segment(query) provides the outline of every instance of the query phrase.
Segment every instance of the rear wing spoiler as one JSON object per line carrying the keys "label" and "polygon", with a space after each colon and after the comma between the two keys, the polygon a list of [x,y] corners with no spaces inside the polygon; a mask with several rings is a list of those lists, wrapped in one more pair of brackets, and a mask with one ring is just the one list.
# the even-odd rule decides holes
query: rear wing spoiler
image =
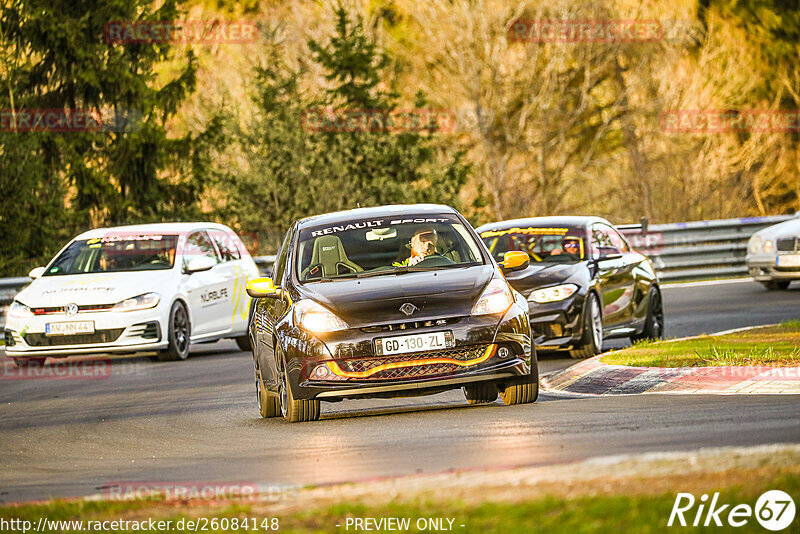
{"label": "rear wing spoiler", "polygon": [[649,222],[647,217],[642,216],[639,224],[632,224],[616,225],[617,229],[623,232],[627,231],[630,232],[640,232],[646,235],[648,231]]}

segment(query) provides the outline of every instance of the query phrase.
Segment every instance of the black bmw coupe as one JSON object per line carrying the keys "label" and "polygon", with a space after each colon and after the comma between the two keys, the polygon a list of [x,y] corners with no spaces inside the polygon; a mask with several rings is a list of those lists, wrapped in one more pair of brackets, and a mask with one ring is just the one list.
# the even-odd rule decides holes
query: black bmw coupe
{"label": "black bmw coupe", "polygon": [[538,371],[525,298],[510,287],[504,275],[526,267],[530,260],[524,252],[511,251],[498,261],[490,255],[469,223],[453,208],[437,205],[408,205],[358,209],[306,218],[295,222],[288,231],[276,259],[273,278],[251,279],[246,289],[256,301],[249,333],[253,349],[257,399],[262,417],[282,416],[290,422],[317,420],[320,415],[320,402],[349,398],[411,396],[462,387],[470,404],[496,401],[498,394],[506,404],[532,403],[538,396]]}
{"label": "black bmw coupe", "polygon": [[519,219],[487,224],[476,229],[494,258],[502,258],[508,251],[524,251],[530,256],[530,264],[527,268],[507,275],[508,282],[527,299],[533,334],[538,351],[566,350],[574,358],[584,358],[601,353],[604,338],[629,337],[633,340],[662,338],[664,333],[664,313],[658,278],[648,258],[632,249],[621,233],[605,219],[594,217],[578,217],[565,216]]}

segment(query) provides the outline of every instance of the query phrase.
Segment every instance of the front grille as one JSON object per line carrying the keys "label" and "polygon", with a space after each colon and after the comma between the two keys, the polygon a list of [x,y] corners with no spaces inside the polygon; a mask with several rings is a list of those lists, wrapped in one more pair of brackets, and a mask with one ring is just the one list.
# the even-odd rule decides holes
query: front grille
{"label": "front grille", "polygon": [[89,334],[47,336],[42,333],[29,333],[25,335],[24,339],[29,346],[39,347],[50,346],[73,345],[104,343],[109,343],[117,340],[125,328],[119,328],[117,329],[97,330],[94,334]]}
{"label": "front grille", "polygon": [[[37,307],[33,308],[33,313],[36,315],[63,314],[65,313],[65,306],[59,306],[57,307]],[[100,304],[96,305],[78,305],[78,313],[92,312],[105,311],[110,309],[115,305],[111,304]]]}
{"label": "front grille", "polygon": [[413,321],[366,327],[362,328],[361,330],[366,333],[376,333],[389,331],[408,330],[428,327],[448,325],[458,323],[461,318],[449,318],[445,319],[418,321]]}
{"label": "front grille", "polygon": [[777,251],[784,252],[789,252],[800,251],[800,239],[793,237],[787,238],[781,238],[776,241],[776,247]]}
{"label": "front grille", "polygon": [[[372,380],[392,380],[445,375],[467,368],[466,366],[440,360],[445,359],[466,362],[479,359],[485,355],[488,347],[484,345],[478,346],[462,347],[444,350],[370,358],[345,360],[337,362],[339,367],[346,375],[367,373],[367,376],[349,376],[349,378]],[[392,367],[392,364],[401,364],[405,362],[419,362],[411,365],[399,367]],[[374,370],[383,366],[390,366],[386,369]]]}

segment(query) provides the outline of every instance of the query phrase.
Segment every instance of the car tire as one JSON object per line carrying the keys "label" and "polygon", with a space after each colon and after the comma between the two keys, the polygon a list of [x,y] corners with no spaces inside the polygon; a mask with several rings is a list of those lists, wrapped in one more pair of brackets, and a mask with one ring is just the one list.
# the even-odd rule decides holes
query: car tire
{"label": "car tire", "polygon": [[320,413],[320,401],[316,399],[306,400],[297,400],[293,398],[291,389],[288,385],[288,379],[285,365],[284,365],[279,386],[279,401],[280,411],[285,421],[292,423],[300,422],[315,421],[319,419]]}
{"label": "car tire", "polygon": [[278,416],[280,413],[279,405],[277,397],[269,394],[264,386],[260,370],[256,360],[254,358],[254,368],[256,391],[257,400],[259,407],[259,411],[262,418],[270,418]]}
{"label": "car tire", "polygon": [[504,389],[500,391],[500,396],[505,405],[512,405],[533,403],[538,399],[539,387],[539,381],[538,362],[535,349],[532,349],[531,366],[530,373],[526,376],[521,377],[505,385]]}
{"label": "car tire", "polygon": [[465,386],[463,388],[466,399],[469,404],[485,404],[493,402],[498,398],[498,389],[497,384],[490,382],[482,382]]}
{"label": "car tire", "polygon": [[239,336],[235,338],[236,343],[238,348],[242,351],[247,352],[252,352],[252,346],[250,340],[249,335],[242,335],[244,336]]}
{"label": "car tire", "polygon": [[652,286],[649,293],[648,308],[647,315],[643,329],[641,333],[630,337],[631,341],[656,340],[664,339],[664,319],[663,302],[660,290],[656,286]]}
{"label": "car tire", "polygon": [[598,298],[595,293],[589,292],[585,305],[581,340],[578,347],[570,351],[570,356],[575,359],[582,359],[594,356],[602,352],[603,334],[602,315]]}
{"label": "car tire", "polygon": [[762,283],[766,289],[771,291],[778,290],[785,290],[790,286],[790,281],[781,281],[771,280],[773,281],[762,282]]}
{"label": "car tire", "polygon": [[14,361],[17,367],[21,368],[24,367],[43,367],[46,361],[47,357],[36,357],[34,358],[13,358]]}
{"label": "car tire", "polygon": [[160,361],[177,361],[187,359],[189,354],[190,338],[191,327],[187,310],[185,304],[180,301],[176,301],[172,306],[169,317],[168,330],[168,349],[158,352],[158,357]]}

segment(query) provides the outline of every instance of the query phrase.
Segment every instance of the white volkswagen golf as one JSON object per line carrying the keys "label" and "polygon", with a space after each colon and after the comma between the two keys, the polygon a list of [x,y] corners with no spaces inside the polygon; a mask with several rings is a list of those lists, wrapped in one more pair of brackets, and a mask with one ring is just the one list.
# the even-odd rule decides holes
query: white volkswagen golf
{"label": "white volkswagen golf", "polygon": [[190,344],[233,337],[243,350],[249,350],[247,331],[251,300],[245,289],[248,280],[259,276],[259,270],[238,236],[226,226],[212,223],[164,223],[97,229],[81,234],[64,247],[48,265],[31,270],[32,283],[17,295],[8,312],[5,334],[6,353],[20,365],[35,362],[41,365],[48,356],[61,357],[91,353],[157,351],[161,360],[182,360],[188,356]]}

